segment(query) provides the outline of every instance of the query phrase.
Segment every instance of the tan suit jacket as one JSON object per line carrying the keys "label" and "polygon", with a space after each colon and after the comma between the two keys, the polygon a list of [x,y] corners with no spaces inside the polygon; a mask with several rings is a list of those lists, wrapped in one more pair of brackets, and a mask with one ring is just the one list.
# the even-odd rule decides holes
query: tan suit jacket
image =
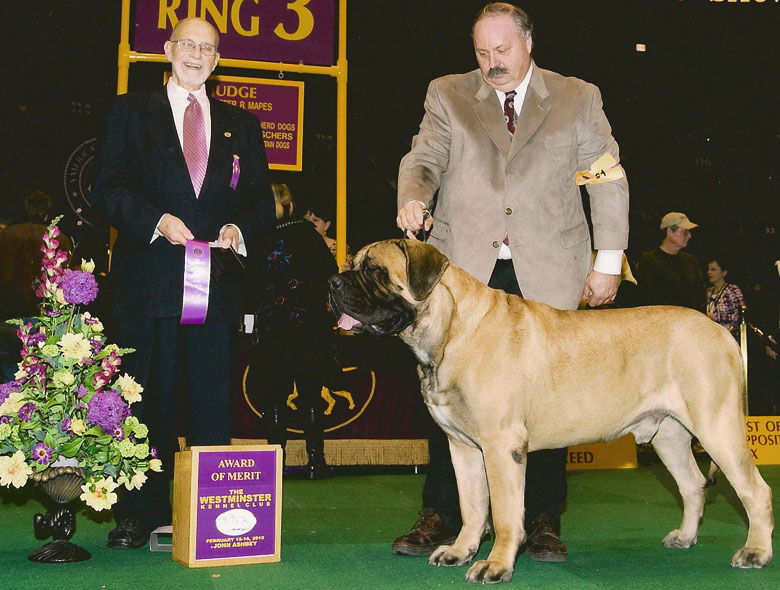
{"label": "tan suit jacket", "polygon": [[[439,78],[430,83],[425,102],[425,115],[409,152],[401,161],[398,186],[398,207],[416,199],[431,207],[435,192],[439,191],[429,242],[441,250],[452,262],[487,284],[495,264],[502,239],[508,233],[518,283],[525,297],[563,309],[576,309],[592,262],[590,235],[575,172],[587,169],[606,151],[619,160],[619,149],[602,108],[600,93],[594,85],[534,67],[513,137],[507,130],[501,105],[494,89],[485,84],[479,71]],[[594,234],[593,248],[621,250],[628,246],[628,186],[625,178],[588,187]]]}

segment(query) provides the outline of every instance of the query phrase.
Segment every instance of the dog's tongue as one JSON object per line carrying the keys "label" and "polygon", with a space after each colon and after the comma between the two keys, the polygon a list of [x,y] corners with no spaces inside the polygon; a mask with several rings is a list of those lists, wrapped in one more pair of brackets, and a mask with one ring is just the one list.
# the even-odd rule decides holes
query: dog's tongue
{"label": "dog's tongue", "polygon": [[339,328],[349,331],[361,322],[352,317],[346,314],[342,313],[339,319],[337,324]]}

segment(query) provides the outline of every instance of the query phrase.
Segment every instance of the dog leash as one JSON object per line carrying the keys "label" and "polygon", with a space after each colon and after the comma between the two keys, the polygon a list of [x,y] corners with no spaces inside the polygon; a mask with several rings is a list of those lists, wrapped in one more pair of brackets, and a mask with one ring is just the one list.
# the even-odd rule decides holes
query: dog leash
{"label": "dog leash", "polygon": [[[421,229],[416,232],[413,232],[413,235],[419,240],[426,243],[429,233],[425,230],[425,222],[431,215],[430,209],[425,208],[427,209],[423,209],[423,223]],[[410,230],[401,229],[404,238],[408,238],[408,234],[407,234]]]}

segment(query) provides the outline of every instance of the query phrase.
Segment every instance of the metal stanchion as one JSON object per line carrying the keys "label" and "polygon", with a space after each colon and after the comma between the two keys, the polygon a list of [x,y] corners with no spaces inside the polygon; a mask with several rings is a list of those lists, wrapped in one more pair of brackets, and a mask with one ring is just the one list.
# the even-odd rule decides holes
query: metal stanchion
{"label": "metal stanchion", "polygon": [[742,359],[743,379],[743,409],[745,416],[749,416],[748,391],[748,347],[747,340],[748,324],[746,316],[747,312],[747,306],[743,305],[741,308],[740,335],[740,347]]}

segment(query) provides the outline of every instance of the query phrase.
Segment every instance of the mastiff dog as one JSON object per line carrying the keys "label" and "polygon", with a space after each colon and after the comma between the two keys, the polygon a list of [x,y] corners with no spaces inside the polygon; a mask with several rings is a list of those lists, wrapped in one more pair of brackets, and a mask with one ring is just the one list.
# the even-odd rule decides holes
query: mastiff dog
{"label": "mastiff dog", "polygon": [[631,432],[639,443],[650,441],[677,484],[683,501],[682,523],[662,540],[666,547],[688,548],[695,544],[705,501],[706,480],[690,451],[693,434],[737,492],[750,520],[746,544],[731,558],[732,567],[761,569],[771,561],[773,521],[770,489],[758,472],[748,447],[741,398],[742,386],[741,359],[737,344],[728,331],[697,311],[669,306],[606,310],[562,311],[490,288],[455,266],[432,245],[401,239],[378,242],[364,247],[355,257],[353,269],[330,278],[330,300],[343,328],[378,335],[398,335],[416,354],[423,398],[433,418],[447,434],[459,491],[463,526],[452,546],[440,546],[428,559],[432,565],[457,566],[472,561],[491,517],[496,539],[487,559],[475,562],[467,571],[466,582],[493,583],[511,580],[518,549],[523,543],[525,461],[530,451],[615,439]]}

